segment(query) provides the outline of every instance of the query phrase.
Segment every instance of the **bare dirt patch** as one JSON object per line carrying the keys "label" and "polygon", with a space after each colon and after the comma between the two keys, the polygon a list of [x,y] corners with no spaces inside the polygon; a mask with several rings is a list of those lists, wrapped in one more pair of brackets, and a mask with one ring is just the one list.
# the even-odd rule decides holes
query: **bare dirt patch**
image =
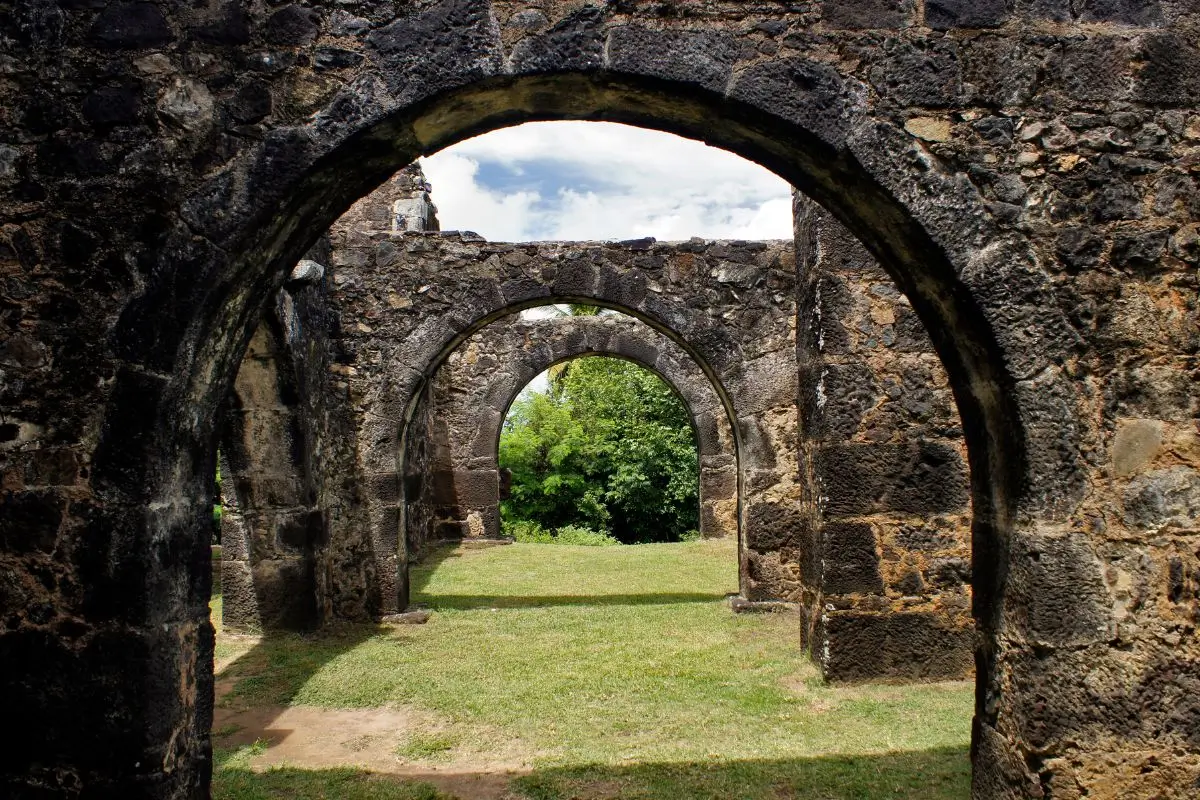
{"label": "bare dirt patch", "polygon": [[217,745],[231,749],[263,742],[267,748],[248,762],[255,771],[284,766],[307,769],[354,767],[402,778],[424,781],[464,800],[504,800],[513,796],[508,787],[513,778],[530,772],[529,756],[515,743],[488,741],[486,750],[465,745],[456,745],[436,754],[436,764],[426,759],[407,759],[396,753],[405,742],[449,727],[429,713],[407,708],[329,709],[301,706],[263,706],[244,709],[216,708],[213,729]]}

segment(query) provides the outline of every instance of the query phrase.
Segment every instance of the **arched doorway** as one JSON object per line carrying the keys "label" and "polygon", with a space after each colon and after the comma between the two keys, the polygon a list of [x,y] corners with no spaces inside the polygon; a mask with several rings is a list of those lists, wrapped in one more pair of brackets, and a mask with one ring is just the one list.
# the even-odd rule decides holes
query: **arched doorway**
{"label": "arched doorway", "polygon": [[[928,167],[918,144],[896,126],[867,115],[864,86],[818,61],[792,56],[769,59],[736,72],[730,37],[701,31],[661,31],[632,24],[603,31],[601,14],[583,14],[502,59],[502,42],[486,11],[472,3],[445,3],[373,33],[376,68],[303,127],[274,130],[260,146],[192,194],[181,210],[182,223],[163,239],[154,276],[142,298],[124,311],[114,347],[123,361],[108,408],[93,481],[110,499],[105,519],[131,551],[153,546],[156,555],[143,602],[130,612],[135,621],[166,619],[169,635],[135,635],[154,655],[125,682],[143,673],[173,688],[163,722],[144,734],[96,728],[140,750],[139,741],[174,768],[164,780],[180,786],[204,784],[208,682],[202,600],[206,560],[191,512],[206,505],[213,464],[215,415],[264,299],[315,236],[342,208],[413,157],[490,127],[539,118],[611,118],[688,134],[734,150],[770,167],[826,206],[881,260],[925,323],[951,376],[970,448],[975,519],[976,615],[980,632],[976,754],[978,774],[993,776],[1000,765],[1020,764],[1013,742],[995,731],[1021,698],[1001,690],[1012,668],[1002,627],[1010,540],[1016,532],[1036,536],[1041,523],[1054,524],[1081,494],[1077,484],[1059,480],[1077,473],[1078,445],[1072,435],[1073,394],[1047,352],[1026,349],[1030,334],[1049,342],[1066,325],[1048,303],[1032,255],[994,229],[978,195],[946,174]],[[1020,382],[1036,374],[1057,401],[1036,403]],[[203,291],[183,292],[197,270],[211,278]],[[1018,299],[997,289],[1010,280],[1026,287]],[[1053,442],[1032,436],[1027,427],[1057,429]]]}

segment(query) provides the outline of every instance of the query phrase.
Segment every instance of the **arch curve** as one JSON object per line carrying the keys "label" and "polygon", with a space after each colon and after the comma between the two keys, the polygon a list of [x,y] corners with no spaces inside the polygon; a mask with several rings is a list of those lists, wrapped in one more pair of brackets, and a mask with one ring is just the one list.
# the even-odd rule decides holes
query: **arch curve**
{"label": "arch curve", "polygon": [[[1009,554],[1014,536],[1062,523],[1078,505],[1087,482],[1061,480],[1080,473],[1079,393],[1065,375],[1075,342],[1064,314],[1057,308],[1036,252],[1023,247],[1023,234],[1002,229],[969,179],[899,126],[900,113],[876,112],[889,71],[902,68],[885,61],[877,85],[802,53],[760,57],[736,47],[719,27],[682,30],[609,8],[558,20],[544,32],[510,42],[497,24],[497,2],[442,0],[380,27],[360,44],[365,66],[323,109],[277,121],[171,212],[169,229],[155,239],[145,291],[122,310],[110,347],[118,362],[90,482],[99,497],[140,521],[127,525],[135,542],[170,542],[182,553],[198,539],[194,511],[204,506],[218,409],[264,304],[317,235],[354,201],[417,156],[485,130],[535,119],[607,119],[654,127],[709,141],[766,165],[826,207],[868,247],[913,303],[951,377],[969,445],[975,517],[976,613],[981,632],[978,728],[993,735],[1002,693],[998,666]],[[162,580],[193,586],[197,557],[164,557]],[[202,593],[189,589],[177,603],[188,607],[188,646],[199,652]],[[203,732],[179,746],[194,765],[203,762]],[[1006,743],[1002,754],[981,748],[977,757],[997,764],[1014,753]],[[158,620],[148,602],[135,619]]]}
{"label": "arch curve", "polygon": [[[707,538],[738,535],[737,454],[732,425],[710,381],[684,351],[663,335],[629,317],[603,316],[524,319],[515,314],[495,321],[465,341],[439,370],[416,415],[415,429],[407,438],[406,475],[427,475],[437,488],[408,499],[408,552],[420,552],[424,543],[442,538],[499,538],[498,502],[501,498],[497,452],[502,424],[518,394],[531,379],[553,366],[582,357],[600,355],[624,359],[656,373],[686,405],[696,439],[700,485],[700,533]],[[416,454],[431,453],[434,465]],[[435,438],[438,445],[428,448],[425,440]],[[435,507],[432,513],[421,506],[425,503]],[[427,526],[425,531],[413,530],[419,524]]]}

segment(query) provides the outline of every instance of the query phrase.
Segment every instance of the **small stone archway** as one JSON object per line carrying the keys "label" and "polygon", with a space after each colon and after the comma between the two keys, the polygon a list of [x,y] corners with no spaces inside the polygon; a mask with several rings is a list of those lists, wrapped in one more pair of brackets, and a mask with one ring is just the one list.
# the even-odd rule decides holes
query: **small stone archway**
{"label": "small stone archway", "polygon": [[680,347],[644,324],[624,316],[593,316],[526,319],[512,314],[489,325],[466,340],[442,366],[422,397],[407,439],[405,482],[430,481],[429,487],[408,493],[405,517],[409,554],[418,555],[427,543],[450,539],[500,538],[498,505],[501,498],[497,451],[502,426],[511,404],[529,381],[552,366],[585,356],[600,355],[624,359],[657,373],[687,407],[695,434],[699,469],[700,536],[707,538],[739,537],[737,454],[732,428],[718,396],[708,378]]}
{"label": "small stone archway", "polygon": [[[1195,643],[1172,637],[1195,594],[1196,554],[1174,516],[1137,507],[1159,476],[1109,475],[1119,421],[1139,414],[1185,428],[1196,420],[1194,359],[1171,331],[1138,326],[1139,314],[1070,269],[1111,268],[1135,306],[1161,296],[1173,304],[1177,287],[1155,287],[1140,269],[1178,278],[1195,262],[1195,210],[1187,207],[1189,119],[1195,117],[1196,15],[1186,4],[1012,4],[847,11],[841,3],[818,3],[809,14],[726,8],[678,24],[689,4],[613,4],[553,15],[531,30],[514,25],[515,3],[447,0],[352,24],[317,2],[314,14],[114,3],[101,10],[30,6],[12,11],[15,72],[2,90],[27,137],[4,147],[2,177],[20,203],[3,257],[36,292],[12,359],[19,376],[5,442],[44,444],[48,452],[21,451],[12,471],[4,554],[22,599],[4,639],[13,715],[39,720],[39,736],[14,749],[5,782],[20,789],[174,797],[207,792],[211,683],[205,510],[214,466],[216,415],[264,301],[335,214],[416,155],[489,128],[533,118],[613,118],[701,137],[765,163],[827,207],[882,261],[931,333],[955,389],[971,454],[979,676],[973,754],[976,797],[1078,796],[1082,788],[1119,785],[1146,797],[1195,780],[1194,715],[1170,700],[1167,675],[1196,676]],[[242,79],[218,120],[202,63]],[[1127,338],[1115,342],[1076,312],[1091,303],[1120,320]],[[1118,133],[1141,158],[1095,166]],[[1161,468],[1194,486],[1197,459],[1185,453]],[[1182,375],[1183,399],[1155,389],[1156,369]],[[1104,562],[1138,585],[1139,604],[1125,603]],[[139,62],[148,67],[146,87],[112,83]],[[309,65],[338,63],[351,71],[321,82]],[[249,75],[227,67],[256,60],[280,72]],[[261,127],[231,136],[250,117]]]}

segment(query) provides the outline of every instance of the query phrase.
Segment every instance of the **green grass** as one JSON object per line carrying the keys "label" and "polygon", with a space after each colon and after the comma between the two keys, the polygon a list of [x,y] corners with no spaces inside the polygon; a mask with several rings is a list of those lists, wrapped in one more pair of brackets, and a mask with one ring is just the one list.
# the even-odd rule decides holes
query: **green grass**
{"label": "green grass", "polygon": [[212,800],[457,800],[450,795],[444,794],[429,784],[417,781],[403,781],[353,768],[340,768],[313,770],[289,768],[275,768],[260,772],[251,769],[249,763],[258,749],[257,744],[232,751],[217,751]]}
{"label": "green grass", "polygon": [[397,755],[407,760],[421,760],[426,761],[442,759],[459,744],[459,737],[445,732],[418,734],[411,736],[395,749]]}
{"label": "green grass", "polygon": [[521,544],[479,550],[441,551],[413,571],[414,601],[436,610],[426,626],[357,627],[315,637],[285,636],[261,640],[219,676],[238,680],[227,702],[355,708],[403,704],[435,713],[455,727],[444,741],[399,745],[416,748],[408,755],[430,758],[456,747],[485,752],[492,742],[515,742],[532,755],[535,771],[515,784],[528,798],[663,797],[962,798],[969,794],[968,745],[972,689],[968,684],[826,687],[799,647],[797,619],[787,614],[733,615],[723,597],[737,585],[733,542],[699,542],[602,548]]}

